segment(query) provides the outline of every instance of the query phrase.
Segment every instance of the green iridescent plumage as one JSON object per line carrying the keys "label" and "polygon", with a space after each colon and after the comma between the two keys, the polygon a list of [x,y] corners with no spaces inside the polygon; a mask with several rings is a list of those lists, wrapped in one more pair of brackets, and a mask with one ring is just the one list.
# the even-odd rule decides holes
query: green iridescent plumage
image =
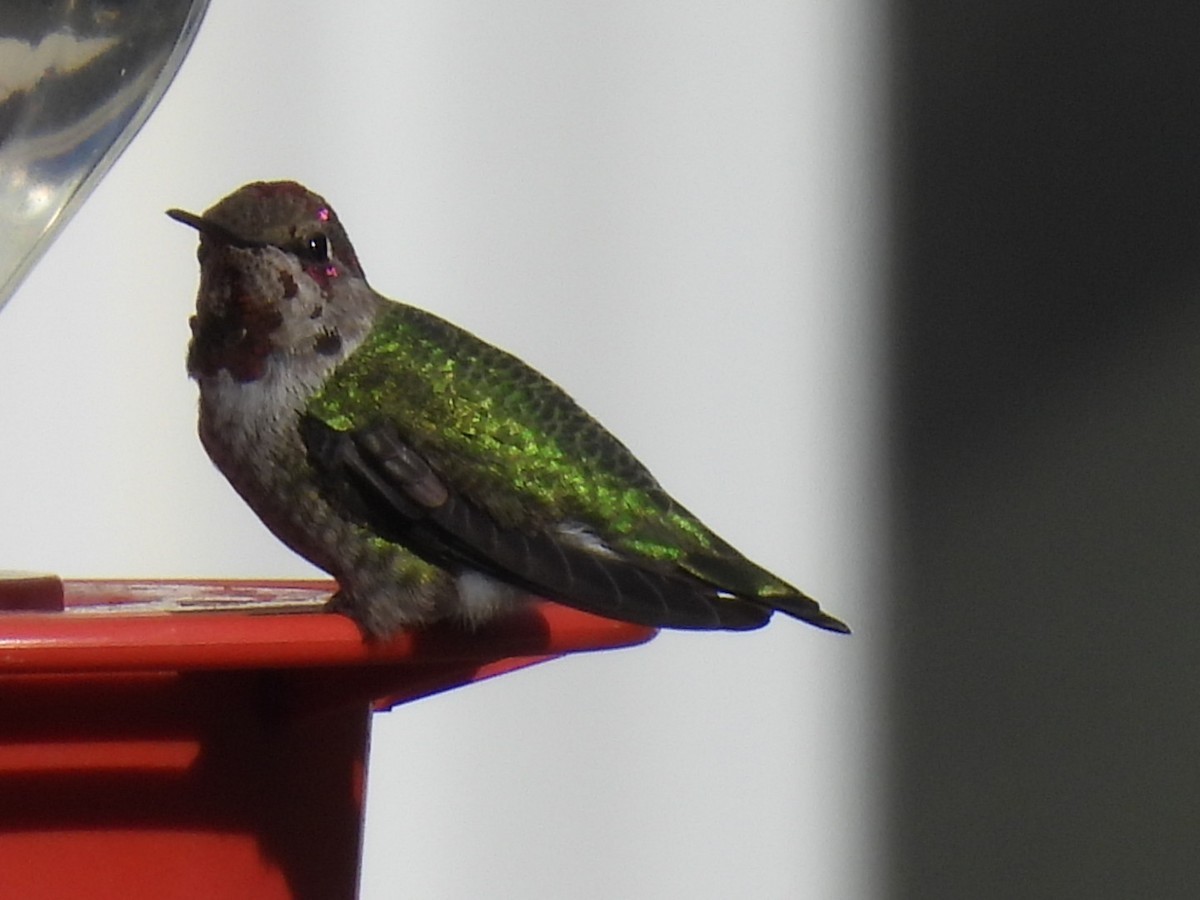
{"label": "green iridescent plumage", "polygon": [[401,304],[388,304],[363,343],[333,374],[309,402],[306,411],[336,430],[348,433],[386,420],[453,487],[487,510],[504,527],[530,530],[566,521],[584,524],[612,548],[653,562],[672,563],[731,592],[766,597],[794,593],[794,589],[752,564],[671,499],[631,452],[553,383],[515,357],[426,312]]}

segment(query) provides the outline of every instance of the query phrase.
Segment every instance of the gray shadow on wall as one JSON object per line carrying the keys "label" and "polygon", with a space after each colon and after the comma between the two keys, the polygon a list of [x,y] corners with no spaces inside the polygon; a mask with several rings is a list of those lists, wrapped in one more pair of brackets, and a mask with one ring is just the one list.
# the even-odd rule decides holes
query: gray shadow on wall
{"label": "gray shadow on wall", "polygon": [[891,695],[893,784],[889,826],[892,894],[906,899],[1200,897],[1200,395],[1200,7],[1194,4],[958,3],[901,0],[892,4],[894,68],[893,415],[897,589]]}

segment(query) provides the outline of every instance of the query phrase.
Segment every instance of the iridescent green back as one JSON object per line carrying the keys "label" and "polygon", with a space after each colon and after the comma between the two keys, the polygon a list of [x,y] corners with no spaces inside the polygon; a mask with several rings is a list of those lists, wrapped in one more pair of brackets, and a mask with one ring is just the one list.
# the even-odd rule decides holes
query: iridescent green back
{"label": "iridescent green back", "polygon": [[368,338],[338,369],[309,404],[308,412],[341,432],[360,429],[383,420],[390,421],[451,487],[487,510],[505,527],[536,529],[564,521],[582,522],[613,548],[652,561],[674,563],[733,592],[758,595],[795,591],[746,560],[670,498],[632,453],[558,387],[518,359],[429,313],[401,304],[388,304]]}

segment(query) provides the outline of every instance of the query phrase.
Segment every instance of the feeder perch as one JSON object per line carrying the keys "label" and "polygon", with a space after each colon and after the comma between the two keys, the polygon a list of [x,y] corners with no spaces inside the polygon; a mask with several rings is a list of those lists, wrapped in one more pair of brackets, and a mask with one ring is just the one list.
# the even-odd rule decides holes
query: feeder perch
{"label": "feeder perch", "polygon": [[107,900],[350,900],[356,895],[363,820],[365,769],[372,712],[571,653],[637,644],[652,637],[655,629],[613,621],[543,601],[532,601],[525,611],[472,633],[450,626],[403,633],[384,643],[366,643],[348,618],[312,612],[335,588],[328,582],[158,582],[68,581],[25,575],[0,579],[0,799],[0,897]]}

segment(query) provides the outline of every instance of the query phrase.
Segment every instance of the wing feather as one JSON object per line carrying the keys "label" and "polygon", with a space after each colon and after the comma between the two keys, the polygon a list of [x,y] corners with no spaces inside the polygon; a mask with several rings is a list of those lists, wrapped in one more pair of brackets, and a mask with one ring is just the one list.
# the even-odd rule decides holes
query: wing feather
{"label": "wing feather", "polygon": [[[389,304],[364,343],[343,362],[309,404],[304,434],[314,465],[326,474],[329,493],[384,535],[445,566],[468,565],[569,604],[610,616],[671,627],[750,628],[763,625],[776,607],[822,627],[845,631],[845,626],[820,611],[817,603],[745,558],[674,501],[629,450],[553,383],[513,356],[428,313],[402,304]],[[570,522],[582,525],[610,553],[598,553],[561,532]]]}

